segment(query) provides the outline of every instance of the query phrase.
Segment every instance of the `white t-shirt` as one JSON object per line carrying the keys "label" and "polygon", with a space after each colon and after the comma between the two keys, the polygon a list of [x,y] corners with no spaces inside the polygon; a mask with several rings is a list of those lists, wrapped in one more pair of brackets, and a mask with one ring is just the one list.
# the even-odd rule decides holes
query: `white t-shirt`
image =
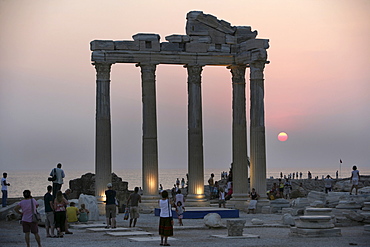
{"label": "white t-shirt", "polygon": [[358,181],[359,177],[359,170],[353,170],[352,173],[352,179],[357,179]]}
{"label": "white t-shirt", "polygon": [[159,200],[159,206],[161,210],[160,213],[160,217],[172,217],[172,212],[171,207],[169,203],[168,199],[164,200],[160,199],[162,200]]}
{"label": "white t-shirt", "polygon": [[3,177],[1,180],[2,189],[0,190],[7,190],[7,186],[6,183],[7,185],[6,178]]}
{"label": "white t-shirt", "polygon": [[181,201],[183,207],[184,205],[184,201],[185,203],[183,194],[176,194],[176,202],[175,202],[177,206],[177,202],[180,201]]}

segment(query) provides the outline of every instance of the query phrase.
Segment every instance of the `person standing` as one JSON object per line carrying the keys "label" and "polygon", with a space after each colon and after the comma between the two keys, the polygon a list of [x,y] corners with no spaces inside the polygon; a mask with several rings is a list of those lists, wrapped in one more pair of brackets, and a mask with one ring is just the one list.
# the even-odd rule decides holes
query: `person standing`
{"label": "person standing", "polygon": [[332,181],[333,181],[330,175],[327,175],[325,179],[324,178],[325,188],[325,192],[326,194],[331,191],[332,191]]}
{"label": "person standing", "polygon": [[185,180],[183,177],[181,180],[181,188],[184,189],[185,187]]}
{"label": "person standing", "polygon": [[7,177],[7,173],[5,172],[4,171],[3,176],[1,180],[2,192],[2,206],[3,208],[7,206],[8,191],[7,187],[10,186],[10,183],[7,183],[6,179]]}
{"label": "person standing", "polygon": [[53,168],[51,172],[50,171],[50,176],[56,176],[56,180],[54,181],[53,182],[53,198],[55,198],[58,191],[60,191],[63,183],[63,179],[65,176],[65,174],[63,170],[61,169],[62,165],[61,163],[58,163],[56,168]]}
{"label": "person standing", "polygon": [[[24,190],[23,192],[24,200],[23,200],[14,208],[15,212],[22,215],[22,223],[23,231],[25,234],[25,240],[27,247],[31,246],[30,245],[30,232],[33,233],[37,242],[39,247],[41,247],[41,239],[38,233],[38,223],[36,222],[32,222],[32,215],[36,212],[36,208],[39,206],[36,200],[32,198],[30,190]],[[22,212],[20,210],[21,208]]]}
{"label": "person standing", "polygon": [[353,169],[351,173],[351,178],[352,186],[350,191],[350,195],[352,195],[352,191],[354,187],[355,189],[355,195],[357,195],[358,191],[358,186],[360,178],[360,174],[358,169],[357,171],[357,166],[355,165],[351,168]]}
{"label": "person standing", "polygon": [[178,201],[180,201],[184,207],[185,205],[185,200],[184,195],[183,195],[181,190],[179,189],[176,194],[175,199],[175,204],[176,206]]}
{"label": "person standing", "polygon": [[168,194],[167,190],[162,192],[162,197],[159,201],[160,214],[159,229],[159,235],[161,236],[161,240],[160,245],[166,246],[170,246],[170,244],[168,244],[167,240],[169,236],[173,236],[173,220],[172,216],[171,203],[169,197],[168,199]]}
{"label": "person standing", "polygon": [[223,208],[227,207],[226,206],[225,194],[224,189],[223,187],[220,187],[219,192],[219,207],[220,209],[222,204]]}
{"label": "person standing", "polygon": [[67,231],[66,230],[65,228],[66,224],[66,206],[68,205],[68,201],[64,198],[63,193],[59,190],[56,195],[56,197],[54,200],[55,221],[55,229],[56,227],[58,232],[57,237],[59,238],[63,238],[63,232]]}
{"label": "person standing", "polygon": [[106,199],[106,204],[105,208],[106,214],[106,222],[107,226],[104,228],[110,228],[108,227],[116,228],[116,206],[115,201],[116,195],[116,191],[112,189],[112,185],[113,184],[109,183],[107,185],[108,190],[105,191]]}
{"label": "person standing", "polygon": [[[54,224],[53,197],[51,193],[52,191],[52,187],[53,186],[49,185],[47,187],[47,192],[44,196],[45,214],[46,216],[45,221],[46,237],[49,238],[53,238],[55,237],[54,230]],[[51,230],[51,235],[50,233]]]}
{"label": "person standing", "polygon": [[284,184],[283,194],[284,194],[285,199],[290,199],[290,196],[292,188],[291,183],[287,177],[286,180]]}
{"label": "person standing", "polygon": [[178,201],[176,204],[176,211],[179,223],[179,226],[183,226],[183,221],[182,223],[183,216],[183,212],[184,214],[185,209],[181,202],[182,201]]}
{"label": "person standing", "polygon": [[212,199],[212,195],[214,184],[214,175],[212,172],[211,175],[209,179],[208,180],[209,187],[210,199]]}
{"label": "person standing", "polygon": [[141,203],[141,197],[138,193],[139,189],[138,187],[135,187],[134,192],[131,194],[130,195],[127,201],[127,205],[129,205],[130,209],[130,220],[129,227],[131,227],[133,222],[133,227],[137,226],[136,225],[137,219],[140,217],[138,203]]}

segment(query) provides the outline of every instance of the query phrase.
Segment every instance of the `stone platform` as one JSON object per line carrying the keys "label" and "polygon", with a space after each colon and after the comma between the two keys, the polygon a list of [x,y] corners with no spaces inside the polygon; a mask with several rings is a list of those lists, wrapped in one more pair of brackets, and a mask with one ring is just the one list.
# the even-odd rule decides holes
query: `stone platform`
{"label": "stone platform", "polygon": [[[183,215],[183,219],[200,219],[204,218],[204,216],[210,213],[215,213],[219,214],[222,218],[239,218],[239,210],[235,209],[222,208],[206,207],[185,207],[185,211]],[[155,208],[154,213],[155,217],[160,215],[160,210],[159,208]],[[172,212],[173,218],[177,219],[177,214],[175,210],[172,210]]]}

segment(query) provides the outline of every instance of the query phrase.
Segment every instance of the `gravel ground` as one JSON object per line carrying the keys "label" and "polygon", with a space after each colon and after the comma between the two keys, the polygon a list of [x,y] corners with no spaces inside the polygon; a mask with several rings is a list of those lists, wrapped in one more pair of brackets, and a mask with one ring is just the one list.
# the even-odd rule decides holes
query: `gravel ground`
{"label": "gravel ground", "polygon": [[[237,239],[225,239],[213,237],[212,235],[227,235],[227,228],[211,229],[204,227],[203,219],[183,219],[185,228],[174,228],[174,240],[169,240],[170,246],[199,246],[203,247],[226,246],[297,246],[301,247],[310,246],[331,246],[336,247],[357,245],[355,246],[370,246],[370,232],[364,233],[364,226],[341,227],[342,237],[316,238],[289,237],[290,230],[289,227],[248,227],[244,228],[244,234],[252,234],[259,235],[261,238]],[[126,246],[130,247],[149,246],[159,246],[159,241],[139,242],[130,240],[124,237],[114,237],[107,235],[103,232],[88,232],[83,229],[71,228],[74,234],[70,235],[65,235],[64,238],[46,238],[45,228],[39,226],[39,233],[42,240],[42,246],[46,247],[85,246]],[[24,236],[21,225],[16,221],[0,221],[0,246],[8,247],[25,246]],[[145,231],[153,233],[154,237],[158,237],[158,225],[159,217],[156,217],[152,214],[141,214],[136,228]],[[276,224],[280,224],[282,215],[274,214],[257,214],[253,215],[240,212],[240,219],[246,219],[246,225],[251,225],[251,219],[256,218],[263,220],[265,225]],[[128,221],[123,221],[123,216],[121,213],[118,217],[118,227],[128,227]],[[31,234],[31,246],[38,246],[32,233]],[[104,217],[99,221],[94,223],[104,224]],[[198,226],[197,229],[186,228],[186,226]],[[226,219],[222,219],[222,221],[226,224]]]}

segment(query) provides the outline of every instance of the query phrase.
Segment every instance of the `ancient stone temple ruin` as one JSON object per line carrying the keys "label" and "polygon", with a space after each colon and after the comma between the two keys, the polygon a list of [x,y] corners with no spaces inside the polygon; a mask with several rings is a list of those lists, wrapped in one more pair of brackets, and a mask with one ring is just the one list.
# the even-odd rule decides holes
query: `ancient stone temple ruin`
{"label": "ancient stone temple ruin", "polygon": [[139,33],[132,36],[133,40],[95,40],[91,42],[92,60],[96,72],[96,196],[102,196],[111,177],[111,138],[110,93],[110,71],[113,63],[134,63],[141,68],[143,113],[142,148],[143,204],[149,205],[155,205],[158,198],[158,159],[157,136],[156,91],[156,67],[160,64],[175,64],[184,66],[187,70],[188,96],[188,171],[189,179],[187,205],[206,206],[207,202],[204,195],[204,168],[203,143],[201,74],[204,66],[224,66],[230,70],[232,79],[232,146],[233,180],[233,202],[237,205],[242,205],[248,197],[248,169],[246,117],[246,85],[245,72],[248,67],[250,71],[250,169],[251,184],[263,197],[266,187],[265,121],[264,120],[264,70],[267,59],[268,39],[256,39],[257,31],[252,31],[250,26],[233,26],[229,23],[214,16],[198,11],[192,11],[187,14],[186,35],[173,34],[165,37],[168,42],[160,42],[159,34]]}

